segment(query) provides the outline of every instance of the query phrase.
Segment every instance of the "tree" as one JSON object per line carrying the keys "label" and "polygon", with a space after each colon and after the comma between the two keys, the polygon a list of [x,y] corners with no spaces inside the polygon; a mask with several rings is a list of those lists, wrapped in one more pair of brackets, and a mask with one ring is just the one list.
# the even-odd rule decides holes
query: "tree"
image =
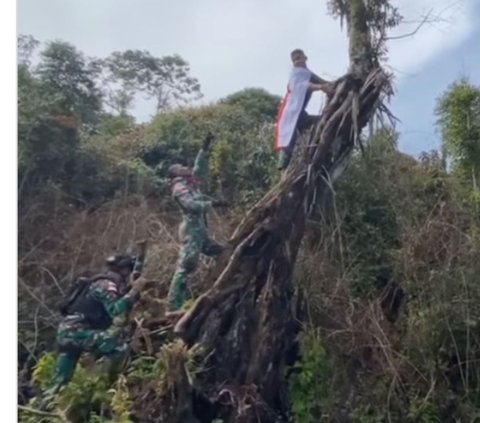
{"label": "tree", "polygon": [[281,97],[269,93],[265,90],[261,88],[246,88],[246,89],[239,91],[228,96],[221,100],[222,103],[237,105],[243,108],[248,113],[264,121],[271,122],[275,121],[281,101]]}
{"label": "tree", "polygon": [[[326,181],[334,174],[339,175],[359,140],[360,132],[377,111],[386,110],[382,104],[384,96],[391,93],[390,81],[379,65],[372,42],[378,29],[368,26],[367,18],[389,2],[375,2],[366,4],[363,0],[337,1],[333,2],[341,17],[347,20],[350,49],[350,68],[347,74],[335,82],[335,88],[314,131],[297,145],[298,153],[282,178],[249,212],[230,238],[227,250],[208,274],[205,282],[210,288],[196,300],[194,304],[176,325],[175,331],[183,340],[188,348],[201,351],[197,359],[203,370],[192,387],[184,370],[186,365],[178,357],[172,391],[176,393],[175,399],[165,399],[162,409],[167,416],[165,421],[210,421],[215,417],[229,423],[258,421],[267,422],[289,421],[290,415],[286,369],[298,330],[295,288],[293,281],[293,273],[298,251],[304,234],[307,218],[327,188]],[[201,405],[201,416],[194,410]]]}
{"label": "tree", "polygon": [[480,175],[480,88],[473,85],[466,79],[461,79],[450,86],[446,92],[438,99],[436,112],[438,119],[438,125],[442,134],[443,150],[452,161],[454,170],[463,181],[467,181],[472,186],[474,194],[478,196]]}
{"label": "tree", "polygon": [[128,50],[124,52],[115,52],[103,61],[105,73],[105,81],[110,84],[108,88],[109,105],[120,113],[125,113],[131,105],[136,93],[140,91],[156,101],[156,114],[178,105],[183,105],[201,97],[200,86],[197,79],[190,76],[190,69],[188,63],[178,55],[158,57],[152,56],[148,51],[134,50]]}
{"label": "tree", "polygon": [[17,38],[17,55],[18,59],[17,60],[19,65],[23,65],[27,68],[30,68],[32,56],[37,47],[39,46],[40,42],[30,35],[19,35]]}
{"label": "tree", "polygon": [[80,130],[89,130],[98,124],[101,118],[102,100],[100,93],[95,84],[95,76],[99,70],[94,61],[86,59],[74,46],[60,41],[50,42],[40,54],[40,61],[36,67],[31,65],[32,52],[40,44],[31,36],[20,36],[18,40],[20,62],[18,66],[18,146],[19,195],[21,202],[46,181],[61,184],[66,181],[74,163],[80,146]]}
{"label": "tree", "polygon": [[64,175],[65,167],[72,159],[78,145],[77,121],[71,116],[65,116],[69,113],[59,107],[57,97],[53,96],[42,80],[36,76],[31,67],[31,54],[40,43],[30,36],[20,36],[18,40],[19,50],[18,79],[18,147],[19,197],[23,200],[23,194],[39,182],[43,182],[48,179],[58,179],[59,175]]}
{"label": "tree", "polygon": [[102,108],[102,97],[100,91],[95,82],[96,77],[99,71],[95,61],[90,61],[71,44],[61,41],[48,42],[46,47],[41,53],[41,61],[36,70],[45,96],[54,99],[56,106],[56,114],[61,115],[72,115],[85,125],[94,125],[98,123],[99,115]]}

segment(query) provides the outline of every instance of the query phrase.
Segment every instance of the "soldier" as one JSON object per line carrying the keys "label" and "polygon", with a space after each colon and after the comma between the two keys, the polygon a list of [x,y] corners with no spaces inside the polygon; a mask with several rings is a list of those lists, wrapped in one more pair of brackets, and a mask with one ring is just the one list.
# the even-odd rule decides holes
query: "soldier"
{"label": "soldier", "polygon": [[214,138],[213,134],[208,134],[196,158],[193,170],[177,163],[169,167],[169,175],[172,180],[172,195],[182,214],[182,220],[179,230],[180,241],[182,245],[175,273],[172,279],[168,295],[168,315],[173,315],[181,309],[188,297],[188,278],[196,269],[200,253],[210,256],[218,256],[224,248],[207,236],[206,213],[211,207],[219,207],[228,205],[223,201],[210,199],[200,192],[199,183],[205,181],[208,170],[208,155],[211,144]]}
{"label": "soldier", "polygon": [[[109,376],[112,381],[123,362],[128,345],[120,338],[121,330],[128,313],[139,297],[139,294],[146,282],[145,278],[139,277],[133,281],[131,276],[135,263],[135,259],[127,255],[117,255],[108,258],[106,263],[108,268],[107,273],[80,280],[62,309],[64,317],[59,326],[57,333],[57,343],[60,354],[57,361],[56,378],[56,383],[49,393],[54,395],[63,386],[69,383],[73,376],[76,365],[82,352],[90,352],[98,356],[105,356],[109,358]],[[129,282],[131,287],[129,291]]]}

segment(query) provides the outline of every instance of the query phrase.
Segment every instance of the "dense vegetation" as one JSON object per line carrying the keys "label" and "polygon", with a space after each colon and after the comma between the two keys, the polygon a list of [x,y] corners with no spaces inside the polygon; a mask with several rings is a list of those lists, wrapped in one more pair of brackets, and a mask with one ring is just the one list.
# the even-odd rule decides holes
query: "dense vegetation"
{"label": "dense vegetation", "polygon": [[[299,338],[300,350],[290,372],[291,399],[296,422],[414,422],[475,421],[480,418],[480,306],[480,219],[479,215],[480,141],[480,88],[462,79],[447,89],[439,99],[437,112],[444,146],[442,152],[426,152],[416,159],[397,151],[398,133],[385,129],[364,140],[366,151],[355,155],[350,166],[311,219],[296,268],[295,282],[301,295],[304,330]],[[151,239],[147,275],[158,282],[135,312],[142,317],[160,314],[178,250],[176,227],[179,217],[170,198],[166,170],[173,162],[192,163],[203,136],[213,130],[218,140],[212,153],[210,193],[227,198],[233,205],[222,215],[214,214],[211,226],[217,237],[224,240],[249,206],[265,193],[277,177],[273,148],[273,126],[280,99],[261,89],[246,89],[207,106],[193,107],[188,103],[201,95],[199,82],[191,75],[186,62],[178,56],[154,57],[146,51],[113,52],[108,58],[88,58],[71,45],[57,40],[42,46],[31,37],[19,37],[18,97],[19,193],[19,386],[23,386],[32,375],[37,388],[47,388],[52,382],[53,365],[52,344],[59,316],[55,308],[75,274],[100,265],[107,254],[130,247],[139,236]],[[166,342],[152,352],[138,344],[128,368],[112,389],[106,385],[86,358],[69,387],[58,396],[52,417],[22,412],[21,422],[53,421],[59,419],[94,422],[106,421],[127,422],[149,415],[142,400],[150,395],[172,395],[171,370],[177,360],[185,360],[191,379],[199,372],[193,352],[185,350],[180,342]],[[138,124],[129,113],[139,93],[155,98],[155,117],[147,124]],[[35,50],[40,49],[38,60],[33,60]]]}

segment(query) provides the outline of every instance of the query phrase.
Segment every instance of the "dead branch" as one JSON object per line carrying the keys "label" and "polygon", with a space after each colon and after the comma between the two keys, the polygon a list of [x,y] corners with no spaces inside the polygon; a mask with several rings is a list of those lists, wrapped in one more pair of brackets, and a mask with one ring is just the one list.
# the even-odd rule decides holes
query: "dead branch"
{"label": "dead branch", "polygon": [[412,31],[408,33],[397,36],[387,37],[386,36],[385,40],[395,40],[402,39],[413,36],[414,35],[422,28],[422,26],[428,22],[431,15],[434,9],[430,9],[420,22],[418,24],[416,28]]}

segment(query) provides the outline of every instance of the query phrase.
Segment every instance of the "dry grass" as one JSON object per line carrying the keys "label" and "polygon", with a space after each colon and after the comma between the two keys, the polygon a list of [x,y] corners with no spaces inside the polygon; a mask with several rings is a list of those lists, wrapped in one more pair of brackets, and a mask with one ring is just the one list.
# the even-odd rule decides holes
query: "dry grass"
{"label": "dry grass", "polygon": [[[24,365],[20,378],[26,377],[30,365],[36,362],[39,351],[51,349],[54,333],[61,317],[56,308],[75,276],[87,271],[101,272],[105,258],[115,252],[134,251],[136,240],[148,239],[147,261],[144,275],[152,281],[150,288],[136,309],[141,314],[148,309],[152,318],[163,313],[164,306],[163,301],[173,274],[180,246],[177,231],[180,216],[174,209],[165,211],[165,206],[141,196],[130,195],[107,203],[93,211],[79,211],[69,206],[57,190],[51,189],[31,201],[28,209],[21,211],[19,218],[18,305],[18,324],[20,351],[20,360]],[[235,218],[223,216],[214,211],[211,216],[211,228],[215,230],[215,239],[224,243]],[[199,266],[198,277],[204,272],[210,260],[203,257]]]}

